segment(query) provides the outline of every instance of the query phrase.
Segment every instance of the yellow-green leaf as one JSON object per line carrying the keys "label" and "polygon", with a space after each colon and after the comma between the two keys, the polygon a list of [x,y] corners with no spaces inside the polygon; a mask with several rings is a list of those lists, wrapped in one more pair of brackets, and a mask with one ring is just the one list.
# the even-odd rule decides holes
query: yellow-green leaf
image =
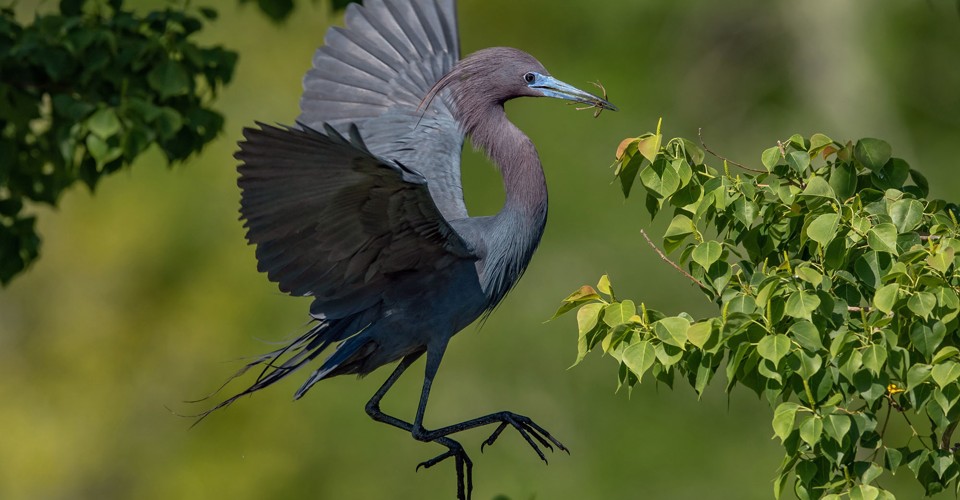
{"label": "yellow-green leaf", "polygon": [[632,300],[626,300],[622,302],[610,304],[604,308],[603,319],[604,323],[611,327],[615,327],[630,321],[630,318],[636,314],[636,307]]}
{"label": "yellow-green leaf", "polygon": [[722,245],[714,240],[709,240],[700,244],[693,250],[691,255],[694,261],[701,265],[703,268],[707,269],[715,262],[720,259],[722,252]]}
{"label": "yellow-green leaf", "polygon": [[838,214],[825,214],[817,217],[807,226],[807,236],[821,245],[826,246],[833,240],[836,235],[840,217]]}
{"label": "yellow-green leaf", "polygon": [[622,362],[642,381],[643,374],[652,366],[656,358],[654,346],[647,341],[641,341],[627,347],[623,352],[621,356]]}
{"label": "yellow-green leaf", "polygon": [[876,290],[873,301],[874,307],[885,314],[890,314],[896,302],[899,289],[899,285],[895,283],[886,285]]}
{"label": "yellow-green leaf", "polygon": [[960,375],[960,364],[953,361],[947,361],[934,366],[931,373],[933,379],[937,385],[943,388],[956,380]]}
{"label": "yellow-green leaf", "polygon": [[776,436],[782,441],[786,439],[792,431],[795,420],[796,414],[800,406],[796,403],[792,402],[783,402],[777,407],[775,411],[772,425]]}
{"label": "yellow-green leaf", "polygon": [[683,349],[685,344],[688,339],[687,333],[689,329],[690,325],[689,321],[681,317],[666,317],[654,323],[654,332],[663,342]]}
{"label": "yellow-green leaf", "polygon": [[582,336],[591,331],[596,325],[598,321],[598,317],[604,305],[600,303],[591,303],[585,305],[578,310],[577,314],[578,330],[580,335]]}
{"label": "yellow-green leaf", "polygon": [[766,336],[760,340],[757,346],[757,353],[762,357],[771,361],[776,366],[781,359],[789,353],[791,346],[790,340],[786,335],[780,334],[774,335]]}
{"label": "yellow-green leaf", "polygon": [[687,335],[688,339],[691,343],[699,348],[703,348],[707,341],[709,340],[713,330],[713,324],[709,321],[702,322],[699,322],[691,325],[687,331]]}

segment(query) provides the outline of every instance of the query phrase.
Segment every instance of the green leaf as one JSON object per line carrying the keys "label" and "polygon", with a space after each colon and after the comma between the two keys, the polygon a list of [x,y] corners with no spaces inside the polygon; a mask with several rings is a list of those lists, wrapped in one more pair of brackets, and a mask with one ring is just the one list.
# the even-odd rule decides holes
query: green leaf
{"label": "green leaf", "polygon": [[851,428],[851,421],[849,416],[841,414],[832,414],[827,416],[824,423],[824,428],[828,436],[832,438],[838,443],[842,443],[844,438]]}
{"label": "green leaf", "polygon": [[159,93],[164,98],[186,94],[190,89],[190,81],[187,73],[179,62],[168,59],[155,66],[147,75],[147,80],[150,86]]}
{"label": "green leaf", "polygon": [[817,295],[803,291],[798,291],[791,294],[787,300],[784,313],[792,317],[809,320],[811,313],[819,307],[821,301]]}
{"label": "green leaf", "polygon": [[825,214],[819,216],[812,221],[807,228],[807,236],[821,245],[826,246],[833,240],[836,235],[837,229],[840,219],[839,214]]}
{"label": "green leaf", "polygon": [[924,209],[923,204],[914,199],[900,199],[890,204],[888,212],[898,232],[903,233],[912,231],[918,226],[922,219]]}
{"label": "green leaf", "polygon": [[907,373],[907,389],[912,390],[930,378],[932,371],[932,366],[927,364],[916,364],[911,366]]}
{"label": "green leaf", "polygon": [[667,317],[657,321],[653,325],[655,334],[665,343],[678,347],[683,349],[688,338],[687,334],[690,324],[687,319],[680,317]]}
{"label": "green leaf", "polygon": [[934,351],[941,343],[946,333],[946,329],[939,323],[935,323],[933,327],[926,325],[919,321],[915,321],[910,328],[910,339],[913,345],[926,359],[930,359],[933,355]]}
{"label": "green leaf", "polygon": [[688,340],[697,347],[702,349],[710,338],[713,330],[713,323],[708,321],[691,324],[687,331]]}
{"label": "green leaf", "polygon": [[952,247],[942,246],[937,249],[937,251],[926,258],[925,262],[933,268],[942,273],[946,273],[950,266],[954,263],[955,251]]}
{"label": "green leaf", "polygon": [[862,353],[862,360],[863,366],[870,370],[875,376],[879,376],[883,367],[886,362],[888,354],[886,348],[877,344],[873,344],[865,348]]}
{"label": "green leaf", "polygon": [[776,436],[783,441],[789,436],[792,431],[796,415],[800,405],[793,402],[783,402],[777,407],[775,411],[772,425]]}
{"label": "green leaf", "polygon": [[810,352],[815,352],[824,348],[819,332],[816,326],[808,320],[803,319],[797,321],[789,328],[788,332],[799,345]]}
{"label": "green leaf", "polygon": [[692,234],[695,228],[691,220],[686,216],[681,214],[674,217],[664,234],[664,248],[669,253],[676,249],[688,235]]}
{"label": "green leaf", "polygon": [[641,170],[640,175],[641,183],[650,191],[660,198],[664,198],[671,195],[679,189],[680,185],[680,177],[676,170],[661,158],[654,163],[648,165]]}
{"label": "green leaf", "polygon": [[653,345],[647,341],[641,341],[627,347],[623,352],[621,356],[622,361],[638,378],[638,380],[642,381],[643,374],[652,366],[656,358],[655,349]]}
{"label": "green leaf", "polygon": [[909,309],[917,315],[925,319],[928,318],[933,309],[936,305],[936,298],[934,294],[927,292],[918,292],[909,298],[907,304]]}
{"label": "green leaf", "polygon": [[836,199],[836,195],[832,187],[822,177],[814,176],[808,180],[806,188],[803,190],[802,195],[808,197],[818,197]]}
{"label": "green leaf", "polygon": [[829,145],[833,144],[834,141],[829,137],[824,134],[820,133],[814,133],[810,138],[810,146],[809,150],[811,155],[816,154],[817,151],[821,150],[825,147]]}
{"label": "green leaf", "polygon": [[771,361],[774,365],[778,364],[780,360],[790,352],[791,344],[790,340],[786,335],[780,334],[775,335],[766,336],[760,340],[757,346],[757,351],[760,356]]}
{"label": "green leaf", "polygon": [[953,361],[946,361],[933,367],[931,373],[933,379],[937,385],[943,388],[955,381],[960,375],[960,364]]}
{"label": "green leaf", "polygon": [[800,438],[812,448],[814,448],[819,441],[823,430],[823,424],[821,419],[816,417],[811,417],[803,422],[800,426],[799,433],[800,431]]}
{"label": "green leaf", "polygon": [[872,485],[860,484],[850,490],[850,500],[877,500],[880,494],[880,490]]}
{"label": "green leaf", "polygon": [[895,448],[884,447],[884,466],[894,474],[902,462],[903,455],[901,451]]}
{"label": "green leaf", "polygon": [[897,243],[897,229],[895,225],[891,223],[883,223],[875,226],[868,231],[867,236],[868,244],[873,250],[891,253],[897,255],[896,241]]}
{"label": "green leaf", "polygon": [[100,138],[105,140],[117,134],[121,129],[121,124],[113,108],[102,108],[92,114],[86,122],[90,132],[94,134]]}
{"label": "green leaf", "polygon": [[797,277],[807,282],[816,287],[822,283],[823,279],[823,275],[815,268],[809,265],[798,265],[794,270]]}
{"label": "green leaf", "polygon": [[822,366],[823,361],[821,357],[815,354],[811,355],[801,351],[797,351],[796,355],[800,358],[800,365],[796,372],[804,379],[810,380],[819,370]]}
{"label": "green leaf", "polygon": [[892,149],[890,145],[882,140],[870,138],[864,138],[857,142],[854,149],[854,156],[857,161],[867,168],[873,171],[878,171],[885,165],[892,155]]}
{"label": "green leaf", "polygon": [[579,309],[577,314],[578,330],[580,335],[582,336],[591,331],[596,325],[598,321],[598,317],[604,305],[600,303],[591,303],[583,306]]}
{"label": "green leaf", "polygon": [[556,319],[567,312],[586,302],[600,299],[600,297],[593,288],[587,285],[585,285],[568,296],[564,299],[562,304],[554,314],[551,319]]}
{"label": "green leaf", "polygon": [[637,140],[637,148],[641,155],[651,163],[655,162],[657,154],[659,153],[662,139],[662,135],[656,134],[645,137],[643,137]]}
{"label": "green leaf", "polygon": [[604,308],[603,319],[604,323],[611,327],[615,327],[628,322],[637,312],[635,304],[630,300],[626,300],[622,302],[610,304]]}
{"label": "green leaf", "polygon": [[608,275],[604,274],[599,280],[597,286],[597,290],[607,295],[612,297],[614,295],[611,284],[609,280]]}
{"label": "green leaf", "polygon": [[844,163],[836,166],[830,174],[829,183],[839,200],[846,200],[853,196],[856,192],[858,181],[855,168],[850,164]]}
{"label": "green leaf", "polygon": [[699,264],[705,269],[707,269],[715,262],[720,259],[722,252],[722,248],[721,244],[713,240],[709,240],[700,244],[693,250],[692,255],[693,260]]}
{"label": "green leaf", "polygon": [[805,151],[793,151],[788,154],[786,158],[788,166],[798,173],[803,174],[810,165],[810,161],[811,159],[809,153]]}
{"label": "green leaf", "polygon": [[761,158],[762,163],[768,172],[772,172],[779,163],[782,158],[780,149],[778,146],[774,146],[763,151]]}
{"label": "green leaf", "polygon": [[899,285],[894,283],[878,288],[874,296],[873,303],[874,307],[885,314],[890,314],[896,302],[898,295]]}
{"label": "green leaf", "polygon": [[643,162],[642,156],[633,156],[628,159],[626,164],[620,162],[616,175],[620,182],[621,188],[625,198],[628,198],[631,192],[638,173]]}
{"label": "green leaf", "polygon": [[937,364],[951,358],[956,357],[960,354],[960,349],[953,346],[947,346],[940,349],[933,358],[932,363]]}

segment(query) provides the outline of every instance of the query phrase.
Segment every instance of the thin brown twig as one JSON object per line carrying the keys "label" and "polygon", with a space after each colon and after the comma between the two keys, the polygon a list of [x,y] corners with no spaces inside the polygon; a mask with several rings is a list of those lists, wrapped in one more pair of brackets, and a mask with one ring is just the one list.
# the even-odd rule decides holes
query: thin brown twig
{"label": "thin brown twig", "polygon": [[640,232],[649,245],[653,248],[660,258],[666,262],[697,285],[704,289],[708,290],[710,289],[700,281],[684,270],[666,256],[660,248],[656,246],[643,229],[641,229]]}
{"label": "thin brown twig", "polygon": [[[702,128],[698,128],[698,136],[701,145],[707,152],[721,160],[750,172],[761,174],[770,173],[765,170],[762,170],[751,168],[720,155],[712,150],[706,145],[702,135]],[[789,184],[802,189],[806,186],[788,177],[780,177]],[[780,149],[781,155],[783,158],[785,155],[784,146],[778,140],[778,145]]]}
{"label": "thin brown twig", "polygon": [[702,133],[702,128],[698,128],[698,137],[701,145],[704,149],[706,151],[712,155],[730,164],[734,165],[743,169],[751,172],[763,174],[768,173],[764,170],[753,169],[742,164],[728,159],[718,154],[709,148],[705,143]]}

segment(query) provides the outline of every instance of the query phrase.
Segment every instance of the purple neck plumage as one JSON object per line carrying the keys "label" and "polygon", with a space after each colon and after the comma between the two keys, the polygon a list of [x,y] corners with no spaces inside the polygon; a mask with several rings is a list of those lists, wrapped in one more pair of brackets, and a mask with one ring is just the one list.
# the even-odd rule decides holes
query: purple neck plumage
{"label": "purple neck plumage", "polygon": [[490,309],[497,304],[522,275],[539,243],[545,227],[548,203],[547,188],[539,156],[531,140],[506,117],[502,101],[492,98],[482,89],[474,89],[470,78],[451,82],[451,92],[456,104],[454,114],[464,131],[471,139],[475,147],[483,151],[497,166],[501,173],[506,194],[504,207],[493,218],[492,231],[485,235],[487,253],[481,266],[481,280],[490,300]]}

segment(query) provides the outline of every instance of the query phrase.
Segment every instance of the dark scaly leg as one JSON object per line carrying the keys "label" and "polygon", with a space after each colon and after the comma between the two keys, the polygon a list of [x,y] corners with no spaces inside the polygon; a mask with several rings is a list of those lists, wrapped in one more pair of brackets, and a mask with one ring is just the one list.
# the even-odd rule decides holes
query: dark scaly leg
{"label": "dark scaly leg", "polygon": [[529,418],[512,412],[504,411],[491,414],[431,431],[424,428],[422,424],[432,382],[436,374],[445,349],[444,344],[441,348],[427,351],[427,357],[423,387],[420,402],[413,425],[412,435],[417,439],[423,441],[437,441],[451,434],[478,427],[496,423],[500,424],[481,446],[481,452],[484,446],[493,444],[508,425],[513,426],[544,462],[548,462],[540,446],[548,448],[552,451],[554,446],[569,453],[568,449],[548,432]]}
{"label": "dark scaly leg", "polygon": [[[469,500],[472,492],[472,462],[466,454],[459,442],[444,436],[439,436],[438,438],[429,440],[447,447],[448,451],[434,458],[418,464],[417,471],[420,467],[429,468],[446,459],[453,457],[456,463],[458,489],[457,498],[461,500]],[[375,420],[411,432],[416,437],[413,424],[383,413],[379,407],[380,402],[386,393],[407,368],[417,360],[422,355],[422,351],[404,357],[388,378],[368,402],[365,408],[368,415]],[[429,391],[429,386],[432,381],[432,376],[429,381],[425,380],[424,387],[427,394]]]}

